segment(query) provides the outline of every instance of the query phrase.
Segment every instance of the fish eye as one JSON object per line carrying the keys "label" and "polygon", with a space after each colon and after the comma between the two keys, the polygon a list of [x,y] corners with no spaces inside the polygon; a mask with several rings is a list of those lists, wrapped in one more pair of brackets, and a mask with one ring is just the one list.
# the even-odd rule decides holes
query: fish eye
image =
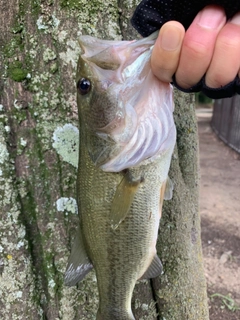
{"label": "fish eye", "polygon": [[89,79],[84,78],[80,79],[77,83],[77,89],[80,94],[83,95],[87,94],[90,91],[91,87],[91,83]]}

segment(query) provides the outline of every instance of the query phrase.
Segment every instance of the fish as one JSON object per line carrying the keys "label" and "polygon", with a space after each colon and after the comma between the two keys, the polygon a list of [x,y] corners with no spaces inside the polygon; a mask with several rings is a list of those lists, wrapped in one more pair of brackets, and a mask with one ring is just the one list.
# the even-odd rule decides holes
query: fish
{"label": "fish", "polygon": [[99,303],[96,320],[135,320],[131,307],[132,294],[136,283],[139,279],[149,279],[162,275],[162,264],[156,250],[156,245],[163,200],[172,198],[173,184],[167,176],[176,139],[176,132],[173,116],[174,106],[172,84],[160,82],[154,75],[151,69],[151,53],[158,33],[148,37],[139,40],[127,41],[103,40],[86,35],[81,36],[79,41],[82,52],[79,58],[76,75],[77,97],[80,133],[79,158],[77,186],[77,198],[79,217],[79,224],[65,274],[65,285],[74,286],[80,281],[94,268],[96,274],[99,297]]}

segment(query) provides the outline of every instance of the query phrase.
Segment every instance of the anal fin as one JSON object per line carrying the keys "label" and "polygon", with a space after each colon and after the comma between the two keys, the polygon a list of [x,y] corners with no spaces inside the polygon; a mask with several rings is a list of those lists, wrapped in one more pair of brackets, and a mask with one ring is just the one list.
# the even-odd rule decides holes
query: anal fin
{"label": "anal fin", "polygon": [[165,200],[171,200],[173,196],[173,191],[174,187],[172,182],[170,178],[168,177],[166,181],[162,184],[160,191],[160,196],[159,211],[160,217],[161,217],[163,202]]}
{"label": "anal fin", "polygon": [[111,214],[110,219],[112,228],[115,230],[126,217],[129,211],[135,195],[141,182],[142,182],[142,179],[136,180],[131,180],[129,176],[127,175],[126,174],[118,186],[116,190],[115,196],[114,196],[111,208]]}
{"label": "anal fin", "polygon": [[93,267],[93,266],[87,255],[83,241],[80,229],[80,227],[79,227],[76,233],[76,235],[72,248],[68,263],[66,270],[64,279],[65,285],[70,286],[76,285],[79,281],[80,281],[90,272]]}
{"label": "anal fin", "polygon": [[141,277],[140,279],[147,279],[156,278],[156,277],[161,275],[163,270],[163,267],[160,259],[156,254],[153,259],[150,265],[146,271]]}
{"label": "anal fin", "polygon": [[166,181],[166,183],[164,195],[164,200],[171,200],[173,196],[173,192],[174,186],[172,181],[169,177],[169,175]]}

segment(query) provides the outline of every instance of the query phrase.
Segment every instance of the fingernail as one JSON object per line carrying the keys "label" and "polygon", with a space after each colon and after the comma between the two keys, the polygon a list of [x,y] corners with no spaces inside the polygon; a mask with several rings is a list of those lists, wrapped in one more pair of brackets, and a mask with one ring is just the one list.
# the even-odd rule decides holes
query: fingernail
{"label": "fingernail", "polygon": [[218,7],[214,7],[210,6],[212,7],[207,7],[205,8],[198,14],[197,19],[198,20],[197,23],[202,27],[211,29],[215,29],[219,27],[224,21],[225,23],[225,14],[224,10]]}
{"label": "fingernail", "polygon": [[236,14],[230,21],[232,23],[238,25],[240,25],[240,13]]}
{"label": "fingernail", "polygon": [[178,27],[171,26],[167,26],[162,28],[160,36],[160,44],[162,48],[163,49],[167,51],[172,51],[176,50],[180,46],[182,38],[180,30]]}

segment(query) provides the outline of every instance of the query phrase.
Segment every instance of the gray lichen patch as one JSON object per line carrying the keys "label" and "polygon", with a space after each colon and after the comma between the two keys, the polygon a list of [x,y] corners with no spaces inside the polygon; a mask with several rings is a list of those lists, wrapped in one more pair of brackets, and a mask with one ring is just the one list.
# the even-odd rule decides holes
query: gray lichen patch
{"label": "gray lichen patch", "polygon": [[56,150],[58,154],[62,157],[64,161],[68,162],[76,168],[78,167],[79,139],[79,132],[77,128],[71,124],[66,124],[62,127],[57,127],[54,132],[53,135],[53,146]]}
{"label": "gray lichen patch", "polygon": [[[63,8],[69,12],[73,11],[76,15],[79,22],[79,30],[81,34],[89,34],[97,36],[101,33],[106,32],[108,38],[114,39],[122,37],[119,26],[119,15],[118,2],[109,0],[104,1],[94,0],[90,2],[85,0],[79,0],[81,1],[73,0],[62,0],[61,3],[62,8]],[[101,19],[98,17],[101,16]],[[108,18],[111,16],[111,19]]]}
{"label": "gray lichen patch", "polygon": [[77,214],[78,210],[77,209],[77,203],[75,199],[71,197],[70,198],[64,197],[60,197],[56,202],[57,210],[63,212],[65,211],[67,215],[69,213],[73,214]]}
{"label": "gray lichen patch", "polygon": [[[9,170],[11,170],[9,164],[9,153],[7,149],[7,145],[5,139],[6,132],[4,124],[3,125],[0,121],[0,202],[3,207],[6,203],[8,204],[11,200],[11,177],[8,178]],[[6,193],[6,188],[9,189],[9,193]],[[7,182],[5,186],[5,181]]]}
{"label": "gray lichen patch", "polygon": [[17,151],[17,155],[21,155],[26,147],[27,145],[27,140],[26,140],[22,137],[21,136],[18,142]]}
{"label": "gray lichen patch", "polygon": [[55,29],[57,29],[60,23],[60,20],[53,14],[48,14],[43,15],[40,15],[37,20],[36,22],[37,28],[38,30],[43,31],[46,33],[48,33]]}
{"label": "gray lichen patch", "polygon": [[[63,287],[63,295],[60,301],[60,312],[62,320],[71,320],[78,319],[91,320],[95,320],[97,312],[98,304],[98,297],[97,284],[96,279],[95,272],[91,271],[81,283],[80,289],[75,287]],[[84,293],[88,293],[88,300],[86,304],[86,297]],[[78,308],[75,306],[78,305]]]}
{"label": "gray lichen patch", "polygon": [[[0,292],[1,300],[5,307],[0,313],[1,319],[15,319],[13,320],[32,319],[34,312],[35,306],[33,300],[33,295],[34,289],[33,282],[31,278],[31,261],[25,257],[21,252],[23,250],[9,250],[10,252],[5,256],[4,263],[4,269],[1,276],[0,283]],[[27,304],[21,302],[26,299]]]}
{"label": "gray lichen patch", "polygon": [[49,48],[46,48],[46,49],[43,54],[43,60],[44,62],[48,62],[56,59],[56,57],[57,57],[55,52]]}
{"label": "gray lichen patch", "polygon": [[65,65],[72,63],[71,64],[72,66],[75,70],[77,66],[77,62],[80,52],[80,47],[77,41],[72,40],[68,40],[66,44],[67,46],[64,52],[60,52],[59,55]]}
{"label": "gray lichen patch", "polygon": [[8,160],[9,155],[7,150],[6,145],[0,142],[0,163],[3,164],[4,162]]}
{"label": "gray lichen patch", "polygon": [[0,291],[1,302],[4,307],[0,311],[0,319],[18,320],[27,319],[31,320],[33,316],[36,316],[36,307],[34,301],[34,282],[31,267],[31,260],[28,251],[28,244],[25,238],[26,231],[24,226],[19,221],[20,212],[15,183],[13,177],[13,170],[6,144],[3,125],[0,125],[0,174],[0,201],[1,212],[0,227],[0,260],[1,264]]}

